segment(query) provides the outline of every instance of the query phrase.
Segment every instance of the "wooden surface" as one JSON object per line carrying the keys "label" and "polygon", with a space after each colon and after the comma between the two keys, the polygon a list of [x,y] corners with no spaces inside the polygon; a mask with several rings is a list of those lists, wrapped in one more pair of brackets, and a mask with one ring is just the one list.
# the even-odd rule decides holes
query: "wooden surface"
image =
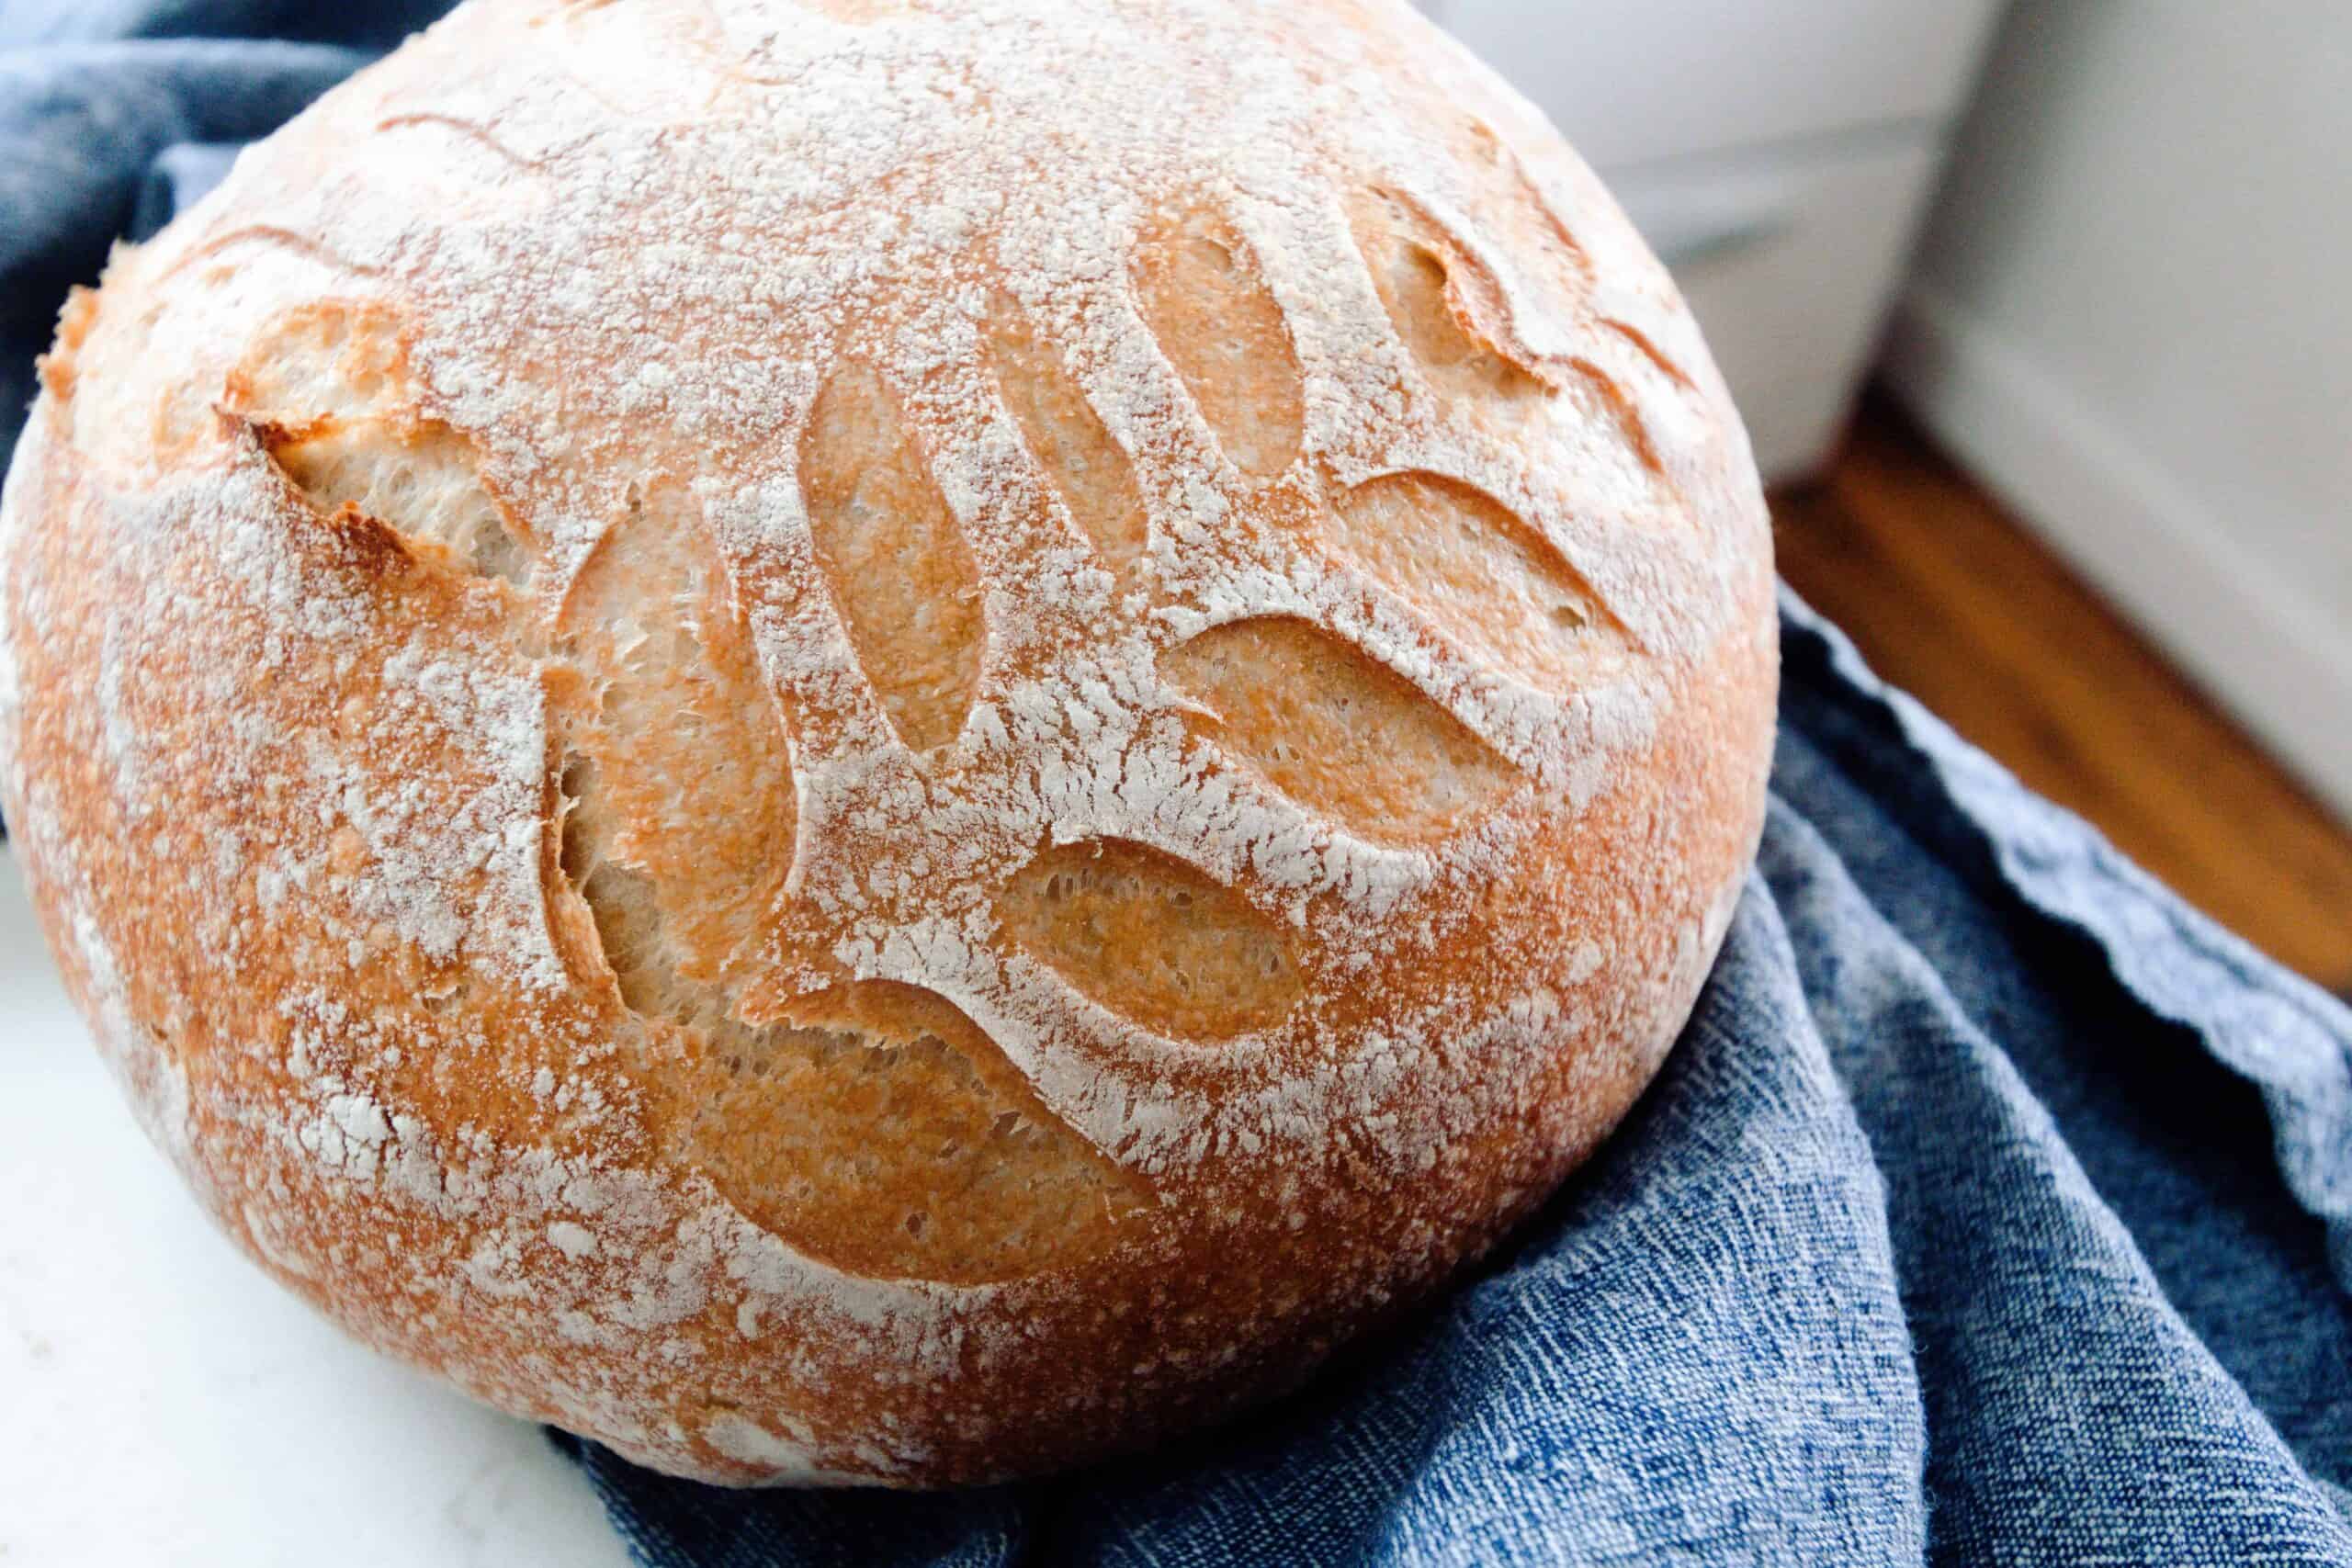
{"label": "wooden surface", "polygon": [[2201,908],[2298,970],[2336,990],[2352,992],[2352,835],[1883,398],[1871,398],[1822,482],[1774,497],[1781,571],[1800,594],[1846,630],[1877,671],[1911,693],[2035,789],[2092,820],[2118,846]]}

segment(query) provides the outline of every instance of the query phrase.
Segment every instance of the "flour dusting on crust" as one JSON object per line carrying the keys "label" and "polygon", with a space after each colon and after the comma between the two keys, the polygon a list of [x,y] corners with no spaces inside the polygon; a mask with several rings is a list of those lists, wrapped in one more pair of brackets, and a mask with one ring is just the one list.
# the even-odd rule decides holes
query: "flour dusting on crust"
{"label": "flour dusting on crust", "polygon": [[1533,112],[1399,3],[1213,0],[475,0],[241,159],[226,185],[71,309],[0,509],[0,791],[68,977],[158,1139],[258,1259],[369,1341],[669,1471],[734,1482],[968,1482],[1057,1464],[1214,1413],[1272,1386],[1500,1234],[1604,1134],[1657,1067],[1718,944],[1757,833],[1772,706],[1770,541],[1746,441],[1679,297],[1602,190]]}

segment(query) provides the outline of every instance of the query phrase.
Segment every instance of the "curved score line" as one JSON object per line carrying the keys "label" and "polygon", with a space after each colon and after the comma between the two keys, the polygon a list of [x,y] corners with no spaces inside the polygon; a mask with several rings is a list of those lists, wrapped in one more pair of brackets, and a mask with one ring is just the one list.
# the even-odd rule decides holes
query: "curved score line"
{"label": "curved score line", "polygon": [[352,276],[380,276],[383,269],[354,262],[317,240],[275,224],[246,224],[206,239],[177,258],[156,278],[159,283],[208,257],[243,243],[264,243],[288,250]]}
{"label": "curved score line", "polygon": [[486,148],[514,167],[535,172],[543,171],[543,162],[518,153],[477,122],[459,117],[435,111],[413,111],[387,117],[378,121],[375,129],[380,132],[415,126],[436,126],[452,131]]}
{"label": "curved score line", "polygon": [[1695,391],[1695,387],[1689,376],[1640,329],[1614,317],[1600,317],[1598,321],[1604,328],[1626,339],[1667,377],[1685,391]]}

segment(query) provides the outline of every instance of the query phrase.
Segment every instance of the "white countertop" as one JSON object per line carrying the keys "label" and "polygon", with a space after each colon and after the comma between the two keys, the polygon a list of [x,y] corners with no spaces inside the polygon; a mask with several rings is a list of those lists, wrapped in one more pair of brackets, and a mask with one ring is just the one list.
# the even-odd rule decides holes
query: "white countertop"
{"label": "white countertop", "polygon": [[0,847],[0,1565],[9,1568],[175,1564],[501,1565],[621,1568],[630,1560],[585,1481],[535,1427],[494,1414],[350,1341],[251,1266],[213,1228],[134,1123],[61,989],[11,855]]}

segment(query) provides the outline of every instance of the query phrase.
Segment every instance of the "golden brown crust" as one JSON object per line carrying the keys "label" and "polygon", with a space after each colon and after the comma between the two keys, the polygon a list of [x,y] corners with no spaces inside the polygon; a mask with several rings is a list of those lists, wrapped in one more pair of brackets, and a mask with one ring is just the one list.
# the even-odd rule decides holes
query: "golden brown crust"
{"label": "golden brown crust", "polygon": [[723,1482],[950,1483],[1035,1472],[1140,1441],[1267,1393],[1491,1242],[1605,1135],[1657,1067],[1711,961],[1758,832],[1775,686],[1769,536],[1744,437],[1679,299],[1589,174],[1524,106],[1398,5],[785,0],[482,0],[336,92],[243,161],[221,192],[70,304],[0,510],[0,792],[65,976],[142,1117],[225,1229],[273,1274],[371,1343],[661,1468]]}

